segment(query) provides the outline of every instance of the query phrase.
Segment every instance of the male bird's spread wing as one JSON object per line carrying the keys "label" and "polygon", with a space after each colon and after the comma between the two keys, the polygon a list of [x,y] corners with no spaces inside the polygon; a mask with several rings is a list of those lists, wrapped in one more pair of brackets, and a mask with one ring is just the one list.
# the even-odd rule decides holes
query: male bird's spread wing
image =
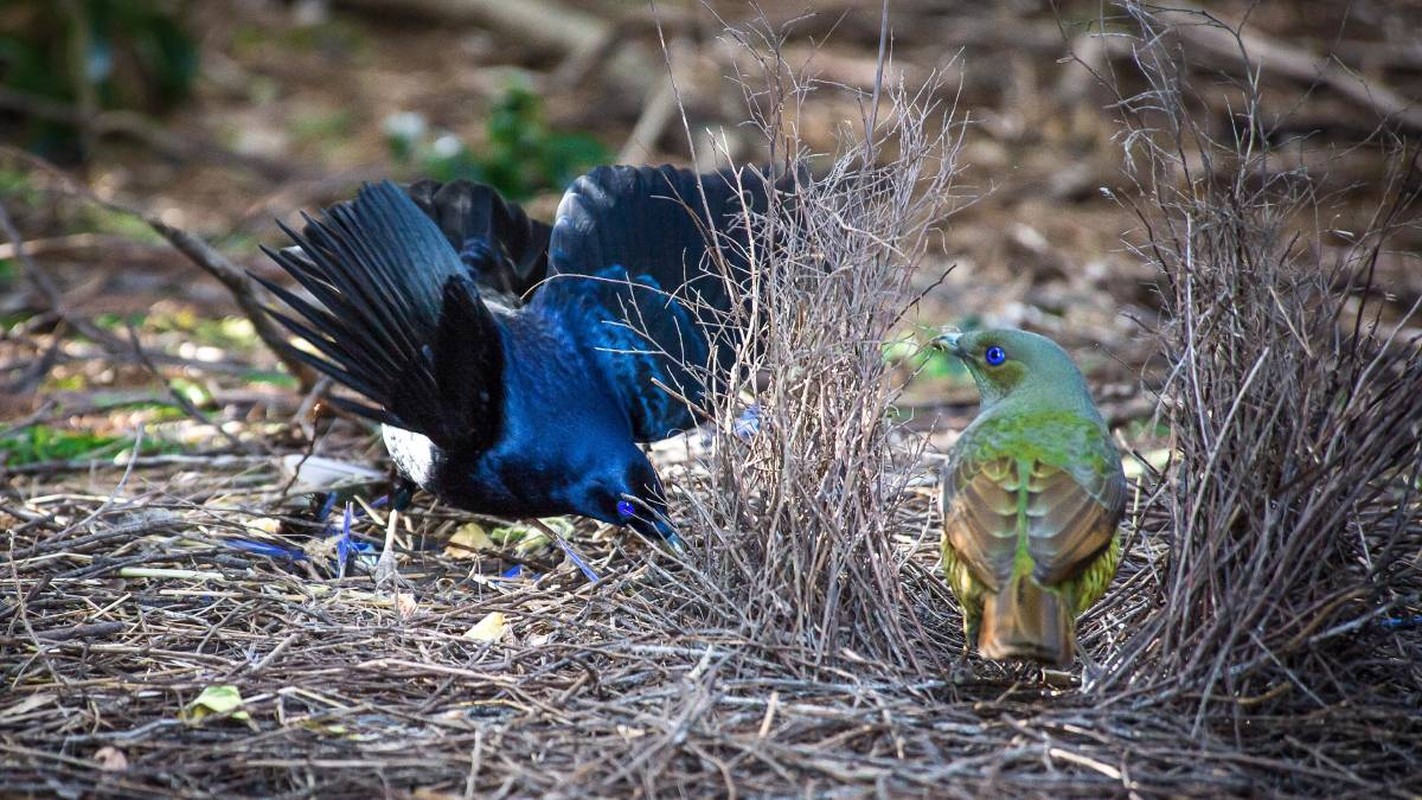
{"label": "male bird's spread wing", "polygon": [[593,353],[628,412],[638,441],[659,440],[696,423],[685,401],[658,387],[658,382],[694,402],[701,395],[701,369],[708,367],[714,348],[716,365],[726,369],[734,355],[735,340],[720,333],[727,321],[734,283],[742,282],[747,271],[746,250],[752,240],[748,221],[766,210],[768,186],[752,169],[700,175],[668,166],[659,167],[599,167],[576,181],[563,198],[550,242],[549,279],[537,292],[532,309],[557,316]]}
{"label": "male bird's spread wing", "polygon": [[405,194],[388,182],[364,189],[355,200],[330,207],[324,221],[309,220],[303,235],[287,230],[298,246],[270,255],[317,300],[315,305],[277,286],[268,286],[297,312],[295,317],[273,312],[287,327],[310,342],[325,358],[299,352],[298,357],[368,398],[370,404],[336,401],[364,416],[425,435],[444,449],[487,447],[498,439],[504,353],[498,338],[508,329],[482,300],[481,289],[513,304],[532,295],[524,311],[544,319],[584,350],[622,403],[639,442],[660,439],[696,424],[683,398],[699,399],[705,367],[729,365],[737,342],[724,334],[734,285],[746,277],[750,220],[766,211],[768,185],[753,168],[701,175],[671,167],[598,167],[576,181],[563,198],[555,227],[533,220],[487,185],[465,182],[417,181]]}
{"label": "male bird's spread wing", "polygon": [[315,305],[271,282],[262,282],[302,317],[302,321],[273,309],[269,313],[312,345],[320,355],[292,348],[293,355],[368,399],[371,405],[336,399],[337,404],[369,418],[421,434],[444,449],[485,448],[499,437],[503,362],[501,324],[482,301],[469,271],[434,222],[401,190],[387,181],[363,188],[354,201],[330,208],[322,222],[308,218],[304,234],[283,227],[301,251],[267,252],[315,298]]}
{"label": "male bird's spread wing", "polygon": [[446,183],[423,179],[410,185],[406,191],[418,207],[431,218],[469,269],[480,287],[500,294],[504,300],[516,304],[528,295],[546,277],[548,269],[547,251],[552,228],[544,222],[530,219],[518,204],[507,201],[492,187],[462,179]]}

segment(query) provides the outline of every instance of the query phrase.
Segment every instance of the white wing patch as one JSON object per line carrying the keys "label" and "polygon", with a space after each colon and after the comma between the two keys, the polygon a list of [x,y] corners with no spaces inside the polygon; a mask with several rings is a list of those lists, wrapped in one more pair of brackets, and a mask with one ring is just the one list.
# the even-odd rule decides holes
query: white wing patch
{"label": "white wing patch", "polygon": [[399,472],[412,481],[422,486],[427,486],[432,476],[434,462],[434,445],[425,435],[389,425],[382,425],[382,436],[387,450]]}

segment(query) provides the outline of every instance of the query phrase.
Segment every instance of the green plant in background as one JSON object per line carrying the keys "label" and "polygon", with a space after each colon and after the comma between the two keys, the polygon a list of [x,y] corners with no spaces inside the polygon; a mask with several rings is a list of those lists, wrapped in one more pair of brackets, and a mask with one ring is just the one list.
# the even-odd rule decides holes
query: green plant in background
{"label": "green plant in background", "polygon": [[[135,437],[100,434],[93,431],[68,429],[38,424],[0,433],[0,463],[12,466],[49,461],[92,460],[114,458],[132,446]],[[146,436],[140,447],[140,456],[182,451],[180,445]]]}
{"label": "green plant in background", "polygon": [[[10,0],[0,6],[0,86],[38,101],[70,106],[80,112],[109,109],[133,109],[157,114],[186,99],[199,68],[196,44],[179,23],[176,3],[159,0]],[[73,125],[55,120],[53,114],[35,115],[26,120],[25,146],[50,157],[76,155],[79,136]]]}
{"label": "green plant in background", "polygon": [[586,133],[551,131],[544,118],[541,99],[527,87],[513,86],[490,109],[484,146],[478,153],[453,134],[430,135],[422,116],[409,112],[392,116],[386,122],[387,139],[394,159],[418,167],[422,175],[443,181],[465,178],[489,184],[509,198],[523,200],[542,190],[563,188],[590,166],[609,161],[611,154],[597,139]]}
{"label": "green plant in background", "polygon": [[[959,360],[941,349],[928,346],[929,342],[941,332],[937,329],[921,328],[915,331],[906,331],[885,342],[881,348],[885,363],[901,366],[918,375],[931,379],[945,379],[966,382],[971,382],[971,376]],[[965,332],[980,329],[983,321],[976,315],[971,315],[959,321],[957,327]]]}
{"label": "green plant in background", "polygon": [[289,127],[293,137],[302,144],[313,144],[328,152],[334,149],[351,137],[356,128],[355,115],[348,109],[326,110],[321,108],[298,113],[290,122]]}

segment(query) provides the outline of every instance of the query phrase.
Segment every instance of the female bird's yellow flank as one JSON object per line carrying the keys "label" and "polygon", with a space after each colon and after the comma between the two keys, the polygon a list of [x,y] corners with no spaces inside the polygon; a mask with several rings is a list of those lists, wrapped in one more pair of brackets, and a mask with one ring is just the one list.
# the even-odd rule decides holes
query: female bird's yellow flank
{"label": "female bird's yellow flank", "polygon": [[1075,619],[1102,595],[1117,570],[1121,547],[1117,529],[1124,510],[1126,486],[1118,451],[1077,367],[1058,345],[1042,336],[1014,329],[942,334],[934,341],[965,362],[982,395],[982,411],[958,439],[944,470],[942,496],[943,523],[942,554],[946,580],[963,606],[966,637],[986,658],[1027,659],[1058,664],[1070,663],[1075,649]]}

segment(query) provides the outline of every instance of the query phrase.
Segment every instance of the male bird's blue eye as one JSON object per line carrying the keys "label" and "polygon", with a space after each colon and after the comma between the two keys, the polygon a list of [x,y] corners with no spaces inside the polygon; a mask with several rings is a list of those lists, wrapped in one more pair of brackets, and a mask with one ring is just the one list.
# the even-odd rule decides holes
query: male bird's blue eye
{"label": "male bird's blue eye", "polygon": [[620,517],[627,518],[634,516],[635,512],[635,507],[632,502],[625,500],[620,500],[617,504],[617,511]]}
{"label": "male bird's blue eye", "polygon": [[994,345],[987,348],[984,355],[985,362],[991,366],[997,366],[1002,364],[1006,359],[1006,352],[999,346]]}

